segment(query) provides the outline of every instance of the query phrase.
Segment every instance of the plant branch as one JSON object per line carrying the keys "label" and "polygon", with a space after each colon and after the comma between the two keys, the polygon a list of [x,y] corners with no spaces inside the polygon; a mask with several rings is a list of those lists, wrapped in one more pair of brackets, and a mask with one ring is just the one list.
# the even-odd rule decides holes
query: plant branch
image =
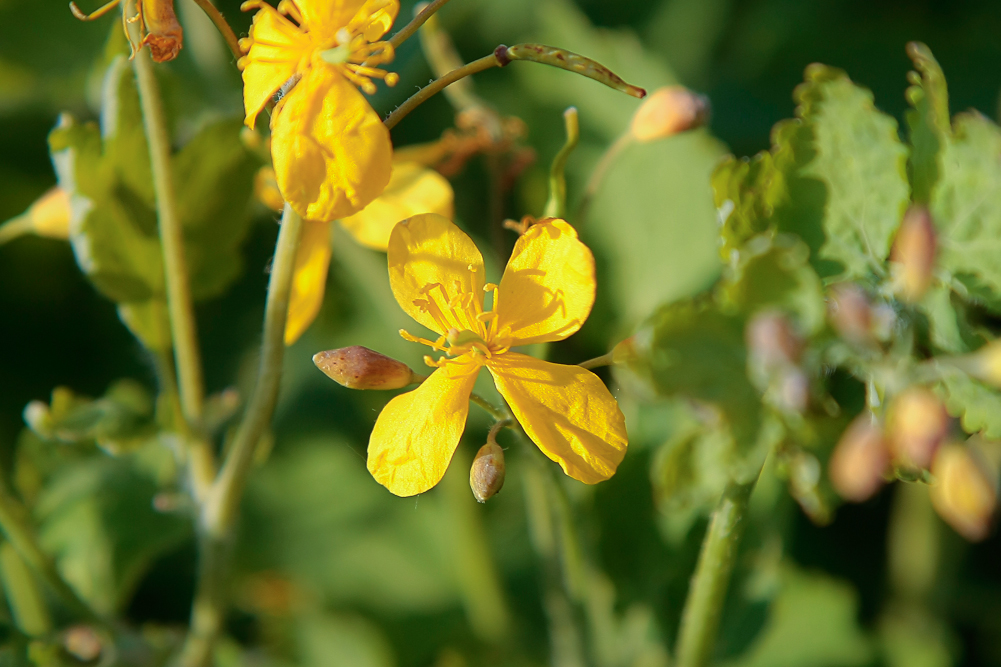
{"label": "plant branch", "polygon": [[475,392],[470,395],[470,401],[476,404],[485,410],[498,422],[505,422],[505,426],[513,427],[514,421],[509,414],[502,409],[498,408]]}
{"label": "plant branch", "polygon": [[[189,280],[185,261],[182,228],[176,205],[171,159],[171,148],[160,93],[148,47],[144,47],[133,58],[149,150],[166,282],[166,291],[177,370],[182,409],[190,427],[194,429],[200,424],[204,399],[204,387]],[[138,24],[130,24],[130,32],[138,32]],[[134,37],[138,43],[138,33]]]}
{"label": "plant branch", "polygon": [[398,48],[402,43],[410,37],[429,19],[443,6],[450,0],[435,0],[427,5],[418,13],[416,17],[394,35],[389,41],[394,49]]}
{"label": "plant branch", "polygon": [[600,356],[576,364],[580,367],[589,370],[600,367],[612,365],[614,362],[614,350]]}
{"label": "plant branch", "polygon": [[262,347],[257,383],[235,437],[230,451],[202,509],[200,525],[200,563],[189,634],[181,655],[180,664],[184,667],[201,667],[211,664],[213,645],[221,630],[226,606],[225,586],[237,510],[258,444],[271,421],[277,400],[285,352],[284,335],[296,255],[302,230],[302,218],[286,204],[279,233],[267,294]]}
{"label": "plant branch", "polygon": [[193,0],[205,13],[212,21],[222,35],[234,57],[238,60],[244,55],[239,46],[237,37],[225,18],[210,0]]}
{"label": "plant branch", "polygon": [[491,54],[467,64],[442,76],[423,88],[407,100],[396,109],[385,119],[384,124],[390,130],[415,108],[434,95],[449,85],[466,77],[479,72],[502,65],[495,55]]}
{"label": "plant branch", "polygon": [[736,560],[739,545],[747,519],[749,501],[757,479],[745,484],[730,482],[724,491],[713,515],[704,538],[697,566],[691,582],[680,625],[675,663],[676,667],[703,667],[708,665],[714,648],[725,596]]}

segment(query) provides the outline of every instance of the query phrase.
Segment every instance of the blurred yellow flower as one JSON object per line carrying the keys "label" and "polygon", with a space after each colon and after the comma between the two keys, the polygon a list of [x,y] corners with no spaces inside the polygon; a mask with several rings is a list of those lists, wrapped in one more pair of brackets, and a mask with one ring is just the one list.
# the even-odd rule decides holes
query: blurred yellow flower
{"label": "blurred yellow flower", "polygon": [[[594,257],[567,222],[557,219],[542,220],[518,240],[499,286],[485,283],[483,258],[469,237],[443,216],[424,213],[396,225],[390,237],[388,255],[391,287],[400,306],[416,321],[440,335],[435,342],[400,332],[406,338],[447,354],[436,361],[426,356],[425,361],[437,369],[416,390],[397,396],[386,405],[375,424],[368,447],[368,467],[374,478],[398,496],[411,496],[430,489],[442,478],[465,426],[472,389],[481,368],[485,366],[526,433],[549,458],[559,463],[568,475],[590,485],[611,477],[624,455],[627,443],[624,418],[615,400],[599,378],[584,368],[550,363],[512,351],[512,347],[561,340],[577,331],[589,315],[595,296]],[[484,294],[493,292],[492,309],[485,310]]]}
{"label": "blurred yellow flower", "polygon": [[[376,250],[385,251],[388,245],[390,233],[397,222],[417,214],[430,212],[451,217],[453,212],[453,192],[447,179],[434,170],[412,162],[394,163],[392,177],[384,192],[360,212],[339,222],[361,244]],[[294,280],[290,300],[284,340],[287,345],[294,343],[316,318],[322,304],[331,254],[330,235],[330,222],[306,220],[296,259]],[[259,199],[269,206],[279,211],[283,204],[280,195],[275,188],[269,186],[268,167],[259,172],[257,182]]]}
{"label": "blurred yellow flower", "polygon": [[372,78],[382,78],[391,86],[399,77],[377,67],[392,60],[395,52],[388,42],[375,41],[391,27],[399,9],[399,0],[282,0],[275,9],[261,0],[250,0],[242,5],[243,10],[257,9],[249,35],[239,43],[246,55],[238,63],[243,71],[246,124],[253,129],[258,114],[276,93],[281,93],[272,118],[272,154],[278,187],[293,209],[305,219],[327,221],[355,214],[378,196],[389,181],[392,149],[388,130],[356,87],[371,95],[376,91]]}

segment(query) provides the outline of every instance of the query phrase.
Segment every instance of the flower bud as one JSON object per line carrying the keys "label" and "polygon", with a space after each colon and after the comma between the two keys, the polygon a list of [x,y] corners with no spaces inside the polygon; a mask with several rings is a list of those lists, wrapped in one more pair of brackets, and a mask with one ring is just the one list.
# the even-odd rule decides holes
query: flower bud
{"label": "flower bud", "polygon": [[911,469],[926,469],[930,466],[936,451],[946,436],[949,428],[949,417],[942,402],[928,389],[921,387],[912,387],[896,396],[889,405],[887,419],[887,432],[889,449],[896,464]]}
{"label": "flower bud", "polygon": [[936,479],[930,490],[932,503],[939,515],[964,537],[971,541],[979,541],[985,538],[989,531],[991,519],[997,503],[997,496],[995,486],[981,465],[966,446],[958,444],[946,444],[939,449],[932,464],[932,473]]}
{"label": "flower bud", "polygon": [[329,377],[343,386],[354,389],[395,389],[404,387],[420,379],[407,365],[403,363],[362,346],[352,346],[344,348],[319,352],[313,356],[313,363]]}
{"label": "flower bud", "polygon": [[102,642],[100,637],[94,629],[87,625],[74,625],[66,630],[63,636],[63,644],[67,652],[81,662],[86,663],[93,663],[99,658],[102,652]]}
{"label": "flower bud", "polygon": [[852,422],[841,437],[828,463],[828,473],[832,484],[839,495],[846,500],[853,502],[862,502],[873,496],[883,484],[885,474],[889,465],[889,454],[879,425],[873,423],[871,415],[865,412]]}
{"label": "flower bud", "polygon": [[771,311],[758,314],[748,323],[745,334],[747,345],[754,363],[768,370],[798,363],[804,345],[786,316],[778,312]]}
{"label": "flower bud", "polygon": [[503,449],[495,443],[488,443],[480,448],[475,457],[470,470],[470,486],[474,496],[479,503],[483,503],[500,491],[503,486],[505,477],[505,462]]}
{"label": "flower bud", "polygon": [[141,17],[146,33],[140,46],[149,46],[152,59],[158,63],[174,60],[182,47],[183,32],[175,13],[173,0],[141,0]]}
{"label": "flower bud", "polygon": [[657,90],[640,105],[633,117],[630,130],[633,138],[640,142],[648,142],[668,137],[703,126],[708,120],[710,109],[709,99],[704,96],[696,94],[682,86],[669,86]]}
{"label": "flower bud", "polygon": [[853,284],[841,284],[833,288],[829,305],[829,318],[832,325],[842,338],[852,343],[859,344],[867,344],[873,342],[873,311],[866,294],[857,286]]}
{"label": "flower bud", "polygon": [[30,206],[27,212],[33,231],[40,236],[63,240],[68,239],[71,214],[69,195],[65,190],[57,186],[52,188]]}
{"label": "flower bud", "polygon": [[921,206],[912,206],[905,215],[897,234],[891,253],[890,260],[894,265],[894,274],[895,290],[905,302],[914,303],[921,299],[931,284],[937,247],[935,229],[930,214],[927,209]]}

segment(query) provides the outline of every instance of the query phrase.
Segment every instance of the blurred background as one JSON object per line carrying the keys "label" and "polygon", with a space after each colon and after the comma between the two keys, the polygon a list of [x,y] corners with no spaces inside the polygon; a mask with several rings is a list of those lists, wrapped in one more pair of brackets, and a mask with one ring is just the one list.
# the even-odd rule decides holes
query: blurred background
{"label": "blurred background", "polygon": [[[271,454],[251,476],[232,583],[235,604],[221,656],[231,664],[383,666],[547,665],[545,584],[525,520],[524,453],[510,452],[505,490],[483,507],[475,505],[466,485],[468,462],[485,437],[488,421],[474,408],[463,444],[443,484],[418,498],[396,499],[371,479],[363,464],[368,433],[388,394],[349,392],[326,379],[309,361],[316,351],[360,343],[420,367],[423,351],[395,335],[410,323],[388,292],[384,255],[362,248],[338,229],[324,308],[314,326],[289,350]],[[767,150],[772,124],[793,115],[792,91],[813,61],[839,67],[874,93],[876,105],[901,121],[909,62],[903,48],[911,39],[928,43],[947,75],[953,112],[973,108],[996,120],[1001,90],[1001,4],[993,0],[614,0],[453,0],[439,15],[466,61],[488,54],[498,43],[543,42],[596,58],[630,82],[648,89],[679,82],[710,96],[714,111],[709,129],[624,150],[596,193],[579,230],[598,258],[599,294],[593,317],[579,334],[549,350],[552,360],[572,363],[605,353],[659,303],[698,292],[719,274],[710,174],[719,156]],[[1001,539],[970,546],[935,517],[904,530],[894,520],[912,487],[896,484],[865,504],[841,506],[829,526],[814,526],[767,468],[754,499],[754,514],[725,611],[717,659],[726,665],[928,665],[1001,665]],[[686,504],[666,507],[657,459],[677,427],[671,406],[649,406],[616,389],[630,425],[630,450],[616,477],[594,489],[568,482],[590,567],[588,624],[600,643],[595,665],[664,665],[712,500],[694,490]],[[98,397],[118,378],[131,378],[155,390],[153,362],[78,269],[68,243],[26,236],[0,248],[0,470],[14,478],[21,452],[45,447],[23,428],[22,410],[30,400],[47,400],[56,385]],[[110,569],[110,604],[151,634],[176,632],[188,619],[196,551],[186,515],[151,510],[163,483],[140,466],[117,477],[65,473],[44,504],[42,538],[81,583],[99,563]],[[45,139],[63,111],[88,121],[98,116],[104,46],[119,24],[114,18],[81,24],[60,1],[0,0],[0,221],[17,215],[55,182]],[[475,237],[498,275],[514,235],[496,232],[501,219],[542,213],[549,162],[564,140],[562,111],[571,104],[579,109],[583,138],[568,167],[570,201],[574,207],[598,158],[627,127],[637,101],[582,78],[526,62],[477,76],[476,91],[502,114],[523,119],[528,131],[520,143],[537,157],[508,191],[495,191],[490,158],[472,158],[454,178],[457,222]],[[208,391],[235,386],[246,397],[253,377],[276,216],[261,206],[245,245],[243,277],[223,296],[197,306]],[[186,40],[180,58],[162,69],[179,144],[209,118],[242,115],[239,76],[229,52],[191,0],[177,0]],[[415,38],[399,49],[394,65],[402,80],[372,98],[376,109],[386,114],[432,76]],[[436,139],[455,122],[452,107],[439,95],[410,115],[392,133],[397,147]],[[218,5],[241,36],[251,22],[236,0],[219,0]],[[932,553],[908,549],[914,530],[929,538],[912,543],[936,545]],[[147,542],[123,537],[144,521]],[[398,26],[412,15],[412,3],[404,2]],[[928,579],[918,596],[907,582]]]}

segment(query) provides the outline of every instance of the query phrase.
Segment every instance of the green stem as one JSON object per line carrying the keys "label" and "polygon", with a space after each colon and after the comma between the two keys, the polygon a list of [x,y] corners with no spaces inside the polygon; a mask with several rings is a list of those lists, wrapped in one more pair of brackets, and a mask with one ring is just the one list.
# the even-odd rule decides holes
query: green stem
{"label": "green stem", "polygon": [[29,215],[25,213],[9,220],[0,225],[0,246],[21,236],[33,233],[34,227],[31,219]]}
{"label": "green stem", "polygon": [[749,501],[757,478],[748,483],[730,482],[725,489],[713,515],[704,538],[696,570],[691,582],[680,625],[675,665],[679,667],[703,667],[709,663],[714,647],[726,592],[737,557],[738,548],[747,520]]}
{"label": "green stem", "polygon": [[214,5],[210,0],[193,0],[205,13],[212,21],[222,35],[234,57],[238,60],[244,55],[240,49],[237,37],[225,18]]}
{"label": "green stem", "polygon": [[221,630],[225,612],[225,584],[236,515],[257,446],[271,421],[278,396],[285,348],[284,334],[296,255],[303,223],[302,218],[286,204],[283,216],[267,293],[262,349],[257,383],[228,455],[203,507],[200,525],[200,565],[189,635],[181,655],[181,664],[185,667],[200,667],[211,663],[212,647]]}
{"label": "green stem", "polygon": [[398,48],[404,41],[410,37],[429,19],[443,6],[450,0],[434,0],[420,11],[418,15],[392,37],[389,41],[394,49]]}
{"label": "green stem", "polygon": [[0,530],[19,555],[46,584],[67,606],[76,615],[89,622],[104,626],[104,622],[62,577],[59,573],[50,557],[42,550],[32,529],[26,522],[27,510],[10,494],[4,482],[0,479]]}
{"label": "green stem", "polygon": [[434,95],[449,85],[466,77],[502,65],[493,53],[467,64],[442,76],[423,88],[407,100],[396,109],[385,119],[384,124],[390,130],[415,108]]}
{"label": "green stem", "polygon": [[485,410],[498,422],[505,421],[507,426],[511,426],[515,422],[508,413],[503,410],[498,408],[475,392],[470,395],[470,401],[476,404]]}
{"label": "green stem", "polygon": [[565,143],[554,159],[551,165],[549,179],[549,198],[544,208],[543,217],[562,218],[566,217],[566,186],[565,167],[569,156],[577,145],[580,138],[578,113],[576,107],[569,107],[564,113],[566,136]]}
{"label": "green stem", "polygon": [[[182,225],[177,210],[171,162],[171,148],[159,88],[148,48],[142,48],[133,59],[149,150],[166,281],[166,293],[176,360],[182,409],[190,427],[197,428],[201,420],[204,397],[203,379],[188,275],[185,262]],[[130,32],[138,32],[138,23],[129,24]],[[138,42],[138,33],[133,38]]]}
{"label": "green stem", "polygon": [[612,365],[614,362],[614,350],[595,358],[581,362],[576,365],[588,370],[600,367]]}

